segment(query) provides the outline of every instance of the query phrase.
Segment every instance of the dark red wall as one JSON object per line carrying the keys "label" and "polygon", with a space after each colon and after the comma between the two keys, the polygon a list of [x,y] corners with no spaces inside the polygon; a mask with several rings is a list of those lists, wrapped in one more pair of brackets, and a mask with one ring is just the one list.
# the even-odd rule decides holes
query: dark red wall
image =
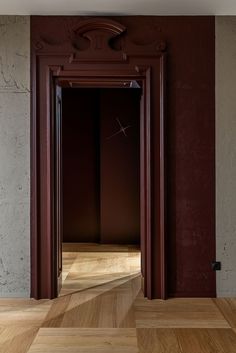
{"label": "dark red wall", "polygon": [[215,296],[215,274],[211,268],[211,262],[215,257],[215,22],[214,17],[141,17],[137,18],[123,17],[122,22],[129,30],[130,36],[139,43],[147,43],[159,38],[166,40],[168,49],[167,80],[166,134],[167,138],[167,229],[168,245],[167,249],[168,265],[168,296]]}
{"label": "dark red wall", "polygon": [[168,61],[167,66],[167,109],[166,114],[167,158],[167,197],[168,277],[168,290],[169,296],[215,296],[215,275],[211,268],[211,262],[215,257],[215,21],[214,17],[124,17],[114,19],[122,22],[128,29],[130,37],[138,43],[148,43],[160,38],[167,42]]}
{"label": "dark red wall", "polygon": [[[215,294],[215,274],[211,269],[211,262],[215,257],[215,21],[214,17],[130,17],[123,16],[113,18],[127,27],[130,40],[140,45],[150,43],[158,39],[166,40],[168,57],[167,72],[167,105],[166,110],[167,164],[167,229],[168,245],[167,249],[168,263],[168,291],[170,296],[211,296]],[[33,17],[31,21],[31,38],[39,38],[39,32],[41,41],[45,38],[52,45],[59,42],[65,44],[71,34],[65,30],[67,24],[59,17]],[[67,21],[71,23],[71,27],[79,21],[78,17],[66,17]]]}
{"label": "dark red wall", "polygon": [[[114,244],[123,243],[139,243],[140,237],[139,168],[139,130],[140,108],[140,89],[72,89],[66,88],[62,90],[63,142],[63,241],[68,242],[97,242]],[[130,126],[125,132],[127,136],[122,133],[112,136],[120,130],[118,119],[124,127]]]}

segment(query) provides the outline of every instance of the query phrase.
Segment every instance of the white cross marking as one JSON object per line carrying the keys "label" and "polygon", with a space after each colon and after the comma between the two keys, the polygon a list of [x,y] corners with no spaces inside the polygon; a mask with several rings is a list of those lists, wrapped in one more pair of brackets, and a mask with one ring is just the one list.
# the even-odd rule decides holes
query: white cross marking
{"label": "white cross marking", "polygon": [[115,133],[108,137],[107,139],[109,139],[121,133],[123,133],[126,138],[128,136],[126,132],[127,129],[131,127],[131,125],[125,126],[123,126],[118,118],[116,119],[119,125],[120,129]]}

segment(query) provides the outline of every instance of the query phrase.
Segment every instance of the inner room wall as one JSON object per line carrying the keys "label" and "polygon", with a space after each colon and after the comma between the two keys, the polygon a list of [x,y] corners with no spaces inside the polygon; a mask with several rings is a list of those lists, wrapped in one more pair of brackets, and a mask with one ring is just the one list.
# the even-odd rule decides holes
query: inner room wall
{"label": "inner room wall", "polygon": [[[63,214],[64,242],[94,242],[116,244],[128,244],[139,243],[140,238],[139,171],[139,133],[140,107],[140,89],[69,89],[65,88],[62,93],[63,136]],[[125,133],[119,132],[120,128],[119,122],[126,128]]]}
{"label": "inner room wall", "polygon": [[[100,174],[100,181],[101,189],[100,193],[101,207],[101,243],[129,243],[131,244],[140,242],[140,174],[140,146],[139,142],[140,138],[140,89],[134,89],[106,89],[101,91],[101,131],[100,154],[101,165]],[[115,135],[120,129],[119,122],[124,127],[126,127],[125,134],[121,132]]]}
{"label": "inner room wall", "polygon": [[76,89],[64,88],[62,91],[62,152],[63,174],[63,242],[98,242],[100,238],[100,227],[99,214],[100,210],[99,191],[99,182],[100,178],[99,173],[99,139],[100,121],[99,112],[99,98],[97,89]]}

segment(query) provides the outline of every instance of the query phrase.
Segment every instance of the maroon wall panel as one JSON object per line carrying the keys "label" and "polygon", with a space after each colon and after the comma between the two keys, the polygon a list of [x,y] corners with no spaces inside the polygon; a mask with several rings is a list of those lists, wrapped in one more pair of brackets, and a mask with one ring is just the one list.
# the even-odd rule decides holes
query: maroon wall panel
{"label": "maroon wall panel", "polygon": [[211,262],[215,257],[215,24],[214,17],[141,17],[137,18],[125,17],[121,20],[129,30],[129,35],[139,43],[151,42],[157,38],[161,38],[167,41],[168,62],[167,69],[167,106],[166,125],[167,147],[167,229],[168,245],[167,249],[168,267],[168,290],[169,296],[215,296],[215,274],[211,268]]}
{"label": "maroon wall panel", "polygon": [[99,182],[99,109],[95,109],[98,105],[98,99],[97,90],[79,89],[73,89],[65,88],[62,92],[63,142],[63,240],[66,242],[95,242],[99,240],[99,191],[100,187]]}
{"label": "maroon wall panel", "polygon": [[[139,243],[140,239],[140,225],[139,186],[140,181],[139,172],[139,132],[140,110],[140,89],[106,89],[101,92],[101,179],[101,242],[106,243]],[[120,128],[117,118],[124,127],[131,126],[125,130],[126,136],[122,133],[113,136]]]}
{"label": "maroon wall panel", "polygon": [[[166,108],[167,166],[167,229],[168,245],[167,249],[168,265],[168,292],[170,296],[215,296],[215,274],[211,269],[211,262],[215,257],[215,99],[214,95],[215,89],[215,28],[214,17],[128,17],[112,18],[127,27],[129,39],[139,45],[151,43],[156,40],[162,39],[166,41],[168,58],[167,71],[167,89],[166,96],[168,104]],[[66,29],[69,22],[72,28],[79,21],[79,17],[67,17],[63,19],[59,17],[32,17],[31,23],[32,33],[32,38],[39,38],[39,44],[44,40],[52,46],[58,43],[65,43],[73,34]],[[155,98],[155,91],[151,94]]]}
{"label": "maroon wall panel", "polygon": [[214,96],[215,76],[214,18],[174,18],[161,20],[166,24],[163,30],[169,43],[168,68],[168,99],[167,132],[168,146],[167,150],[168,176],[167,222],[168,232],[168,262],[169,286],[168,291],[170,296],[215,296],[215,274],[211,268],[211,262],[215,257],[215,100]]}

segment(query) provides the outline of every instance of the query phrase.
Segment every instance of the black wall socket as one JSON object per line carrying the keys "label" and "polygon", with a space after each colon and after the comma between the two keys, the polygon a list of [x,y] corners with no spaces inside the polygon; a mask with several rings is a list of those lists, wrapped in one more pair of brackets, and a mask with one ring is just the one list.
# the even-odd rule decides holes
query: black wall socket
{"label": "black wall socket", "polygon": [[214,271],[218,271],[221,270],[221,262],[217,261],[213,261],[211,265],[212,266],[212,270]]}

